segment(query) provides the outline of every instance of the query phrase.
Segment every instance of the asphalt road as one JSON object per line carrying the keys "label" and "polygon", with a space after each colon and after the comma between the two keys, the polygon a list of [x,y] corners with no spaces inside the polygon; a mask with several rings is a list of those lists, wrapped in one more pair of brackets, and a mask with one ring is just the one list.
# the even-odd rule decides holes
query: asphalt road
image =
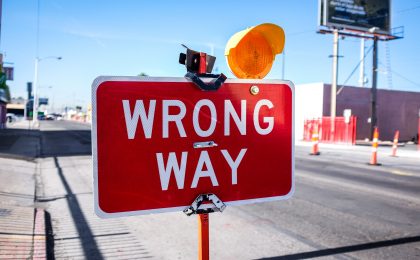
{"label": "asphalt road", "polygon": [[[328,259],[420,259],[420,153],[409,147],[400,149],[400,157],[390,157],[390,147],[379,149],[379,161],[383,166],[369,166],[370,147],[320,146],[321,156],[309,156],[310,146],[299,144],[295,147],[296,169],[296,187],[294,196],[289,200],[227,208],[223,213],[210,214],[210,250],[212,259],[305,259],[321,257]],[[50,255],[56,258],[127,259],[153,258],[158,259],[197,259],[197,217],[187,217],[181,212],[111,219],[99,219],[93,212],[90,130],[90,125],[64,121],[43,121],[41,125],[41,157],[38,161],[37,196],[38,206],[45,208],[51,215],[49,243]]]}

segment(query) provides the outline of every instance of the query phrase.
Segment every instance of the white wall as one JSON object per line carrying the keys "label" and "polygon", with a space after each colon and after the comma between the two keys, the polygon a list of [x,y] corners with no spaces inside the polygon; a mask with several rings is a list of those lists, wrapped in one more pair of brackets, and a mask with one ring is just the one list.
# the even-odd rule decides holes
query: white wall
{"label": "white wall", "polygon": [[295,87],[295,141],[302,140],[303,136],[304,124],[304,120],[307,119],[318,118],[322,117],[323,107],[324,83],[313,83],[297,85]]}

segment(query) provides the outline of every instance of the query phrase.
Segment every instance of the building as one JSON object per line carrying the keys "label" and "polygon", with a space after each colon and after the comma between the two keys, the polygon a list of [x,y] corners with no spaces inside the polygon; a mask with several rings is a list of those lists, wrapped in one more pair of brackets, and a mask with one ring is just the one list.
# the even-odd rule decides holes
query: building
{"label": "building", "polygon": [[4,90],[2,89],[0,89],[0,129],[1,129],[5,128],[6,124],[6,115],[7,113],[6,106],[8,102],[8,99],[6,98],[6,94]]}
{"label": "building", "polygon": [[[380,140],[393,140],[396,129],[400,131],[400,141],[413,141],[418,139],[418,132],[420,120],[420,92],[414,92],[394,90],[377,89],[377,123],[380,133]],[[330,116],[330,107],[331,85],[323,83],[312,83],[308,84],[297,85],[295,89],[295,98],[296,102],[295,107],[295,135],[297,140],[303,139],[304,125],[304,120]],[[338,86],[337,90],[336,109],[336,116],[343,116],[344,109],[350,109],[352,115],[357,117],[356,140],[362,140],[370,137],[371,89],[367,88],[347,86],[342,87]]]}
{"label": "building", "polygon": [[6,107],[7,109],[7,113],[12,113],[19,117],[23,117],[24,115],[25,110],[26,100],[21,97],[17,98],[12,98],[9,104],[8,103]]}

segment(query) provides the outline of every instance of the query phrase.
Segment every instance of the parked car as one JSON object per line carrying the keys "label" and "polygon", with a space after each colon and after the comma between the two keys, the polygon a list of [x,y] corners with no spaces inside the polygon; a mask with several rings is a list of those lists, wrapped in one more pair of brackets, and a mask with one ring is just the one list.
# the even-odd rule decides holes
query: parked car
{"label": "parked car", "polygon": [[51,114],[45,116],[45,120],[55,120],[55,116]]}

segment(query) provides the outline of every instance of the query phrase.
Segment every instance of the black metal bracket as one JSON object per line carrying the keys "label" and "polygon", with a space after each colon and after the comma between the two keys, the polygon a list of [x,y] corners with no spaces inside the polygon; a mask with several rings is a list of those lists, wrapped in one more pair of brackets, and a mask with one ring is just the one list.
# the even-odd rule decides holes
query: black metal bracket
{"label": "black metal bracket", "polygon": [[[202,90],[205,91],[214,91],[218,90],[225,81],[228,78],[222,73],[218,75],[216,74],[199,74],[191,72],[186,72],[188,73],[184,76],[187,78],[191,80],[198,87]],[[201,78],[211,78],[216,79],[212,81],[207,83],[202,80]]]}
{"label": "black metal bracket", "polygon": [[[183,210],[184,213],[188,216],[195,214],[205,214],[215,212],[222,212],[226,207],[226,206],[215,194],[209,193],[207,194],[202,194],[198,196],[190,206]],[[210,203],[204,203],[206,202],[212,202]]]}

